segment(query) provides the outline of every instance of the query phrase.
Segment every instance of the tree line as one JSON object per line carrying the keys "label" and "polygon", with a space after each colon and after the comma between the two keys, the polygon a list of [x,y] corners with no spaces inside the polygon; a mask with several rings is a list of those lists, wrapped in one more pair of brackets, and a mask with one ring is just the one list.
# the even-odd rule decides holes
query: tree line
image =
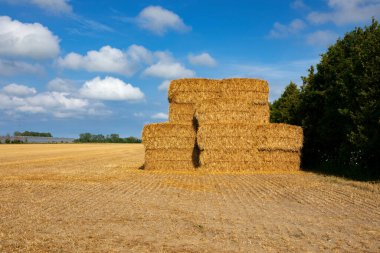
{"label": "tree line", "polygon": [[299,87],[292,82],[286,87],[281,97],[271,104],[271,122],[287,123],[302,126],[304,131],[304,145],[302,153],[302,168],[320,171],[363,180],[380,180],[380,27],[377,20],[372,19],[372,24],[363,28],[356,28],[352,31],[345,34],[344,38],[337,40],[335,44],[329,47],[326,53],[322,54],[320,62],[315,67],[311,66],[306,77],[302,77],[303,84]]}
{"label": "tree line", "polygon": [[40,132],[26,131],[22,132],[16,131],[14,132],[14,136],[25,136],[42,137],[53,137],[51,133],[47,132],[48,133]]}
{"label": "tree line", "polygon": [[117,134],[113,134],[107,135],[99,134],[83,133],[79,135],[79,138],[74,140],[74,142],[79,143],[141,143],[142,141],[141,139],[131,136],[126,138],[122,138]]}

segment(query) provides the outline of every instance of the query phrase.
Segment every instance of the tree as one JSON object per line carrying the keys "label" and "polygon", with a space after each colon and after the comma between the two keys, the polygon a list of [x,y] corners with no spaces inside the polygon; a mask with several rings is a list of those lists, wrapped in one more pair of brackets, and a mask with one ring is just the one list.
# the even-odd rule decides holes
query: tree
{"label": "tree", "polygon": [[285,90],[279,99],[273,102],[270,107],[270,121],[274,123],[281,123],[279,122],[286,123],[296,125],[300,125],[301,121],[299,116],[300,104],[300,91],[296,84],[292,82],[285,88]]}
{"label": "tree", "polygon": [[337,172],[344,175],[354,174],[374,178],[380,178],[380,62],[380,27],[378,21],[373,19],[370,26],[362,28],[357,28],[340,39],[323,54],[320,62],[316,67],[316,73],[312,66],[307,77],[303,77],[303,84],[301,91],[300,114],[305,137],[303,159],[305,166],[319,166],[333,168]]}

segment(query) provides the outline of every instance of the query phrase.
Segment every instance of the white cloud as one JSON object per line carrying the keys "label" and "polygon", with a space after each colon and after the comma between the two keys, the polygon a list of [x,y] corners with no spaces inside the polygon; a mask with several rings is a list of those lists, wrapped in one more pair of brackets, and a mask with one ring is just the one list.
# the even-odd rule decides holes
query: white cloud
{"label": "white cloud", "polygon": [[136,112],[132,114],[134,115],[132,116],[139,118],[145,117],[145,114],[141,112]]}
{"label": "white cloud", "polygon": [[184,32],[189,31],[192,27],[187,26],[179,16],[173,12],[163,8],[159,6],[149,6],[144,8],[135,19],[139,27],[147,30],[157,35],[163,35],[170,30],[173,30],[179,32]]}
{"label": "white cloud", "polygon": [[158,113],[157,113],[151,116],[152,119],[159,119],[166,120],[168,119],[168,115],[165,113],[160,112]]}
{"label": "white cloud", "polygon": [[16,20],[11,20],[11,18],[7,16],[0,16],[0,55],[15,57],[24,57],[36,59],[41,59],[52,58],[58,55],[59,51],[59,40],[57,36],[53,35],[51,31],[47,28],[38,23],[23,23]]}
{"label": "white cloud", "polygon": [[308,16],[308,20],[316,24],[323,24],[328,22],[332,22],[338,25],[343,25],[345,24],[362,22],[370,20],[371,17],[379,18],[380,14],[380,0],[327,0],[329,8],[333,10],[326,12],[311,12]]}
{"label": "white cloud", "polygon": [[9,84],[4,87],[3,88],[3,92],[9,95],[22,96],[32,95],[37,93],[36,89],[23,85],[12,83],[13,84]]}
{"label": "white cloud", "polygon": [[296,34],[302,30],[306,27],[306,25],[302,20],[298,19],[294,19],[290,24],[286,25],[284,25],[278,22],[274,23],[273,27],[269,34],[269,37],[272,38],[284,38],[294,34]]}
{"label": "white cloud", "polygon": [[188,57],[188,61],[193,65],[204,66],[211,67],[216,66],[217,62],[216,61],[210,54],[206,53],[202,53],[198,55],[189,54]]}
{"label": "white cloud", "polygon": [[76,118],[85,116],[100,115],[105,115],[110,114],[110,111],[104,109],[104,105],[97,102],[92,102],[86,99],[74,97],[74,96],[68,93],[56,92],[45,92],[26,97],[14,96],[0,93],[0,110],[2,110],[9,115],[32,114],[43,114],[52,116],[58,118],[65,118],[72,117]]}
{"label": "white cloud", "polygon": [[308,9],[308,6],[302,1],[304,0],[294,0],[291,4],[290,6],[294,9]]}
{"label": "white cloud", "polygon": [[88,51],[85,56],[75,53],[70,53],[63,58],[58,58],[58,65],[64,68],[79,70],[80,69],[84,69],[90,72],[101,72],[122,74],[130,76],[138,70],[142,64],[151,62],[152,58],[152,53],[144,47],[136,45],[132,45],[125,51],[106,45],[98,51]]}
{"label": "white cloud", "polygon": [[103,100],[117,100],[138,101],[144,99],[144,95],[138,87],[134,87],[130,84],[125,84],[122,80],[108,76],[103,79],[97,77],[91,80],[85,82],[85,83],[79,91],[82,96],[87,98]]}
{"label": "white cloud", "polygon": [[49,91],[66,92],[73,92],[75,89],[74,83],[72,80],[57,78],[54,79],[48,82],[47,87],[47,88]]}
{"label": "white cloud", "polygon": [[72,8],[68,2],[68,0],[31,0],[30,3],[35,5],[42,9],[54,14],[68,14],[72,13]]}
{"label": "white cloud", "polygon": [[23,73],[38,74],[40,74],[44,72],[43,68],[41,65],[37,64],[32,64],[20,61],[8,60],[0,59],[0,75],[8,76],[15,75],[19,75]]}
{"label": "white cloud", "polygon": [[168,90],[170,84],[170,80],[165,80],[158,86],[158,90],[163,91]]}
{"label": "white cloud", "polygon": [[144,70],[143,74],[147,76],[157,77],[165,79],[173,79],[191,77],[195,76],[195,72],[187,68],[173,58],[170,53],[164,52],[156,52],[155,55],[158,59],[158,62],[150,66]]}
{"label": "white cloud", "polygon": [[318,31],[317,31],[308,35],[307,38],[307,43],[311,45],[318,46],[327,46],[332,44],[337,40],[338,36],[339,35],[331,31],[325,30],[320,30]]}
{"label": "white cloud", "polygon": [[69,3],[68,4],[69,0],[4,0],[10,4],[28,4],[33,5],[50,13],[58,15],[59,14],[71,14],[72,12],[72,7]]}

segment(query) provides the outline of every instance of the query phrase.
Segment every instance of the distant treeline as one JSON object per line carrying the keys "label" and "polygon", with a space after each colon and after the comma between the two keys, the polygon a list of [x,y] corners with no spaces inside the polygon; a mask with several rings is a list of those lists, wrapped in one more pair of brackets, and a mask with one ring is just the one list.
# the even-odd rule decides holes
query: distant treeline
{"label": "distant treeline", "polygon": [[14,136],[27,136],[44,137],[53,137],[51,133],[47,132],[47,133],[40,132],[26,131],[22,132],[16,131],[14,132]]}
{"label": "distant treeline", "polygon": [[79,143],[141,143],[142,141],[141,139],[131,136],[126,138],[122,138],[117,134],[113,134],[107,135],[99,134],[84,133],[80,134],[79,138],[74,140],[74,142]]}

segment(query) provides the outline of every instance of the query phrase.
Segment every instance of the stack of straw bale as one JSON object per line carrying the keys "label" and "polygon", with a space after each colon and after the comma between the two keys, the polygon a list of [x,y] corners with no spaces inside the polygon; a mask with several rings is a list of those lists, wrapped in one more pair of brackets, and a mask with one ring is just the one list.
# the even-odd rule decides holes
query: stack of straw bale
{"label": "stack of straw bale", "polygon": [[144,169],[193,169],[198,166],[198,150],[195,145],[196,137],[196,132],[192,125],[186,124],[158,123],[145,125],[142,134],[142,139],[145,146],[145,162]]}
{"label": "stack of straw bale", "polygon": [[200,79],[181,79],[172,81],[168,90],[169,106],[169,123],[154,124],[146,125],[143,132],[143,141],[146,151],[145,169],[193,169],[197,167],[206,169],[219,170],[298,170],[300,166],[300,152],[303,140],[302,128],[284,124],[269,124],[269,105],[268,100],[269,88],[266,81],[255,79],[235,78],[220,80]]}

